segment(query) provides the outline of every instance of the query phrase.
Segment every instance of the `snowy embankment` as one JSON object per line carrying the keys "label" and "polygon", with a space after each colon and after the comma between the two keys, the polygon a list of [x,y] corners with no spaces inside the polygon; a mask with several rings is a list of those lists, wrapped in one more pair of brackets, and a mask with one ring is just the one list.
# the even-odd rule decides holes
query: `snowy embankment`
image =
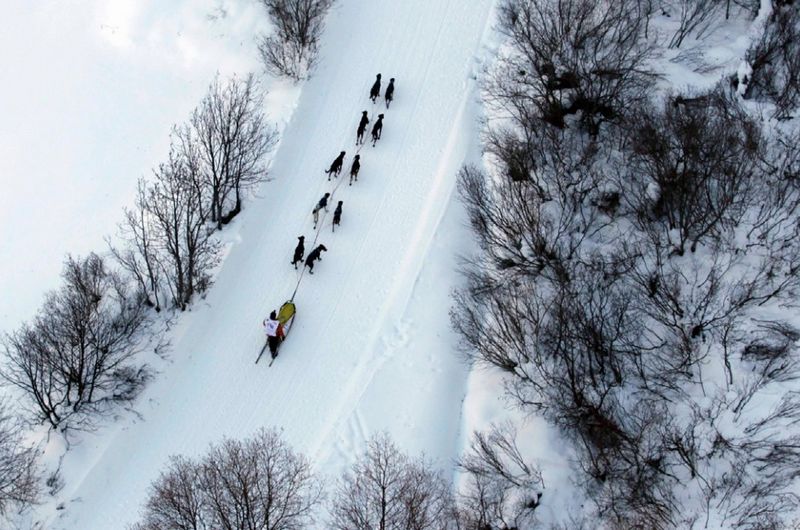
{"label": "snowy embankment", "polygon": [[[594,481],[586,471],[590,466],[572,448],[581,443],[564,440],[556,427],[546,422],[533,406],[521,406],[522,411],[512,410],[500,395],[503,383],[526,385],[500,374],[498,370],[473,370],[470,375],[464,409],[466,431],[488,428],[492,422],[500,422],[510,418],[517,428],[521,453],[542,472],[544,493],[535,513],[542,525],[557,524],[577,528],[582,516],[584,525],[600,525],[602,520],[586,497],[586,492],[603,502],[604,489],[600,481]],[[770,2],[764,1],[756,18],[746,11],[734,10],[729,20],[720,12],[702,38],[688,38],[680,48],[668,48],[665,44],[676,29],[677,17],[659,13],[652,15],[650,30],[653,41],[658,43],[646,65],[659,75],[658,81],[649,95],[658,107],[669,94],[682,94],[689,97],[707,92],[719,84],[726,93],[731,80],[738,76],[740,82],[751,69],[744,62],[750,46],[760,40],[765,18],[770,14]],[[756,488],[742,499],[739,492],[703,504],[706,490],[686,486],[691,481],[683,476],[675,480],[676,504],[674,518],[663,527],[710,528],[725,528],[732,526],[739,506],[752,506],[752,499],[773,502]],[[709,354],[698,362],[699,384],[687,384],[686,396],[669,404],[670,413],[682,421],[692,417],[685,404],[690,403],[702,411],[712,399],[728,404],[744,393],[736,394],[749,385],[758,372],[743,357],[733,362],[736,384],[727,382],[718,357]],[[738,410],[734,422],[717,412],[708,416],[708,432],[696,436],[710,446],[721,440],[747,439],[735,429],[752,430],[748,427],[777,410],[776,402],[781,398],[794,396],[796,389],[796,378],[787,383],[776,385]],[[736,332],[741,334],[743,343],[738,345],[737,355],[749,344],[758,344],[758,323],[787,321],[797,326],[797,313],[783,307],[756,308],[738,323]],[[796,127],[794,120],[788,125],[772,118],[771,105],[756,101],[736,99],[736,106],[741,105],[763,130],[764,140],[771,138],[781,129],[790,130]],[[718,458],[699,474],[706,485],[721,476],[728,480],[738,472],[746,481],[761,478],[758,473],[769,474],[768,467],[749,469]],[[702,246],[695,254],[694,247],[683,260],[671,257],[681,271],[696,271],[710,264],[709,254]],[[744,282],[747,276],[741,270],[725,271],[726,279],[736,277]],[[634,240],[634,233],[626,226],[621,239]],[[789,459],[781,460],[776,456],[777,465],[792,469]],[[536,334],[532,332],[525,337],[534,345]],[[776,479],[775,492],[783,486],[780,479]],[[641,484],[631,481],[636,490],[644,490]],[[748,448],[747,452],[757,456],[757,448]],[[724,472],[726,464],[734,467],[731,473]],[[776,437],[765,443],[779,445]],[[768,509],[764,509],[764,521],[769,517]],[[697,420],[690,431],[703,423]],[[705,447],[696,454],[702,454],[709,449]],[[706,339],[704,334],[701,340],[705,348]],[[715,485],[708,489],[717,494]],[[791,434],[794,430],[787,426],[786,431]],[[694,287],[681,286],[688,291]],[[638,526],[631,519],[630,526]],[[691,478],[697,478],[692,469]]]}
{"label": "snowy embankment", "polygon": [[80,255],[104,249],[103,237],[114,233],[116,223],[122,220],[122,207],[132,204],[137,180],[165,158],[169,146],[168,135],[173,124],[184,122],[206,91],[215,71],[224,76],[259,69],[252,36],[266,24],[257,2],[206,0],[160,2],[156,0],[81,0],[73,2],[34,2],[14,0],[4,3],[0,31],[4,82],[0,88],[0,154],[3,189],[0,199],[0,327],[7,332],[35,314],[45,290],[57,287],[65,253]]}
{"label": "snowy embankment", "polygon": [[[172,332],[171,360],[135,404],[137,418],[127,416],[94,435],[85,435],[63,460],[64,487],[50,505],[47,527],[83,529],[121,528],[135,520],[149,486],[170,454],[196,455],[223,436],[242,438],[265,426],[281,428],[288,442],[311,458],[319,472],[334,474],[352,461],[369,435],[386,429],[406,452],[423,451],[446,466],[461,451],[460,411],[467,371],[453,351],[454,338],[448,324],[449,292],[455,282],[455,252],[468,238],[453,191],[457,169],[469,156],[476,157],[475,73],[481,66],[476,58],[489,23],[492,0],[388,2],[341,0],[328,17],[317,74],[303,88],[272,164],[271,177],[229,230],[230,248],[209,296],[195,304]],[[299,316],[273,367],[252,364],[263,342],[260,320],[293,294],[299,275],[288,263],[298,234],[313,240],[311,208],[323,193],[335,189],[332,202],[345,201],[341,227],[332,235],[329,215],[323,220],[318,242],[329,248],[312,276],[303,276],[295,297]],[[345,168],[351,164],[358,117],[363,110],[386,113],[382,140],[361,149],[362,168],[356,185],[327,181],[323,170],[341,149],[348,151]],[[394,102],[389,110],[366,100],[369,87],[376,72],[398,79]]]}

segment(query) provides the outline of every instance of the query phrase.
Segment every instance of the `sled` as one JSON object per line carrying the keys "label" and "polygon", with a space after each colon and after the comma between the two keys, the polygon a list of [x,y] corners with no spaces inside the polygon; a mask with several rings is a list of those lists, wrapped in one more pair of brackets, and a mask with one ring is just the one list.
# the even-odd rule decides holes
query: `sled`
{"label": "sled", "polygon": [[[278,352],[283,341],[285,341],[293,324],[294,319],[296,315],[296,306],[291,300],[284,303],[280,308],[277,314],[277,320],[281,323],[284,333],[284,338],[279,345],[276,351],[276,356],[271,359],[269,366],[271,366],[277,356]],[[266,340],[255,362],[257,364],[263,354],[268,346]]]}

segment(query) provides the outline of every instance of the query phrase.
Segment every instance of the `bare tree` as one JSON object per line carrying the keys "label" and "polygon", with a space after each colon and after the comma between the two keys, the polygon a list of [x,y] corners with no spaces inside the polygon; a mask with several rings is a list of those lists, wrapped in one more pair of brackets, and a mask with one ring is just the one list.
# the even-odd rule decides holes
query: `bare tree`
{"label": "bare tree", "polygon": [[412,460],[400,452],[386,434],[370,439],[366,453],[341,480],[331,506],[331,528],[339,530],[398,530],[402,529],[427,530],[452,528],[455,523],[453,506],[447,481],[424,459]]}
{"label": "bare tree", "polygon": [[[709,31],[716,18],[722,11],[724,3],[722,0],[677,0],[674,3],[679,11],[679,24],[669,43],[669,48],[679,48],[685,39],[691,35],[696,38],[700,38]],[[730,9],[728,5],[726,12]]]}
{"label": "bare tree", "polygon": [[603,123],[619,121],[633,103],[646,100],[653,77],[645,65],[651,48],[643,39],[648,13],[632,2],[599,3],[588,0],[557,0],[553,2],[532,2],[525,0],[504,0],[498,7],[498,25],[500,32],[510,38],[511,52],[500,57],[498,65],[486,84],[486,91],[490,102],[504,110],[523,127],[527,128],[531,117],[538,116],[547,123],[564,128],[567,115],[579,114],[581,121],[591,133],[596,134]]}
{"label": "bare tree", "polygon": [[157,248],[157,259],[163,269],[174,302],[181,310],[185,310],[194,293],[205,291],[210,282],[209,270],[219,262],[218,243],[213,236],[213,229],[209,227],[201,207],[201,196],[195,183],[198,177],[190,160],[173,148],[170,152],[168,161],[154,171],[155,181],[148,186],[144,207],[154,229],[152,239]]}
{"label": "bare tree", "polygon": [[752,70],[750,78],[741,80],[746,84],[744,94],[745,98],[767,98],[776,103],[774,117],[781,119],[790,119],[800,104],[800,6],[791,2],[775,2],[772,11],[767,20],[762,35],[747,52],[747,59]]}
{"label": "bare tree", "polygon": [[688,242],[693,252],[699,242],[712,240],[736,225],[754,197],[753,189],[763,142],[759,125],[747,116],[735,100],[726,93],[723,87],[693,98],[679,96],[671,98],[665,103],[663,111],[641,114],[636,130],[632,168],[636,174],[625,173],[619,185],[629,187],[628,197],[634,210],[638,212],[642,229],[646,231],[658,226],[654,219],[663,220],[665,225],[662,234],[678,255],[683,255]]}
{"label": "bare tree", "polygon": [[324,18],[335,0],[260,0],[274,27],[274,33],[261,36],[258,45],[262,60],[267,71],[278,76],[284,76],[297,80],[307,78],[313,69],[317,57],[319,41],[323,30]]}
{"label": "bare tree", "polygon": [[192,177],[202,185],[195,184],[202,191],[198,199],[208,203],[209,220],[221,228],[241,211],[243,194],[266,179],[266,154],[275,145],[277,133],[266,122],[262,110],[263,98],[252,74],[241,80],[234,77],[222,86],[217,76],[210,86],[208,93],[193,114],[190,127],[177,128],[175,146]]}
{"label": "bare tree", "polygon": [[544,492],[544,482],[538,469],[526,461],[516,443],[517,433],[511,424],[493,426],[488,433],[475,433],[468,453],[460,459],[459,466],[467,479],[467,485],[458,497],[458,507],[463,523],[468,528],[534,528],[537,523],[535,513]]}
{"label": "bare tree", "polygon": [[108,270],[102,258],[94,253],[83,259],[67,258],[62,275],[65,283],[60,289],[47,295],[43,306],[31,324],[25,324],[18,330],[5,337],[4,346],[7,365],[0,375],[9,384],[23,390],[35,416],[55,428],[67,420],[70,425],[90,425],[92,416],[104,410],[112,403],[131,400],[148,378],[148,369],[133,362],[139,350],[148,321],[144,307],[138,300],[132,299],[125,283],[116,273]]}
{"label": "bare tree", "polygon": [[158,260],[158,241],[156,236],[157,232],[153,217],[148,213],[147,206],[148,193],[146,181],[139,179],[136,202],[133,209],[126,208],[124,212],[124,220],[119,226],[119,231],[123,244],[122,248],[115,246],[109,238],[107,243],[113,256],[120,265],[131,277],[137,285],[145,304],[154,308],[157,312],[161,310],[162,302],[162,269]]}
{"label": "bare tree", "polygon": [[183,457],[177,456],[171,458],[166,470],[162,471],[159,477],[151,486],[142,521],[133,527],[138,530],[198,530],[212,528],[205,512],[207,508],[201,487],[201,472],[197,464]]}
{"label": "bare tree", "polygon": [[37,462],[38,450],[30,446],[23,441],[21,422],[10,414],[8,401],[1,401],[0,406],[0,517],[5,516],[12,510],[22,511],[37,503],[40,495],[40,468]]}
{"label": "bare tree", "polygon": [[312,476],[308,462],[303,456],[292,451],[275,430],[261,430],[251,438],[241,441],[227,439],[218,445],[213,445],[208,452],[197,461],[173,456],[168,467],[152,485],[141,522],[134,526],[134,530],[300,530],[312,522],[311,511],[320,498],[321,486]]}

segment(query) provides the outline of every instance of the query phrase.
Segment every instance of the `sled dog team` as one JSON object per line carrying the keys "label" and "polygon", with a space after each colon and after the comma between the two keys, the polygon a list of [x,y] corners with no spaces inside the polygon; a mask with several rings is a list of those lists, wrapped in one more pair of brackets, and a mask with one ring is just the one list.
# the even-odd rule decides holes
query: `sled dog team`
{"label": "sled dog team", "polygon": [[[263,324],[272,358],[276,358],[278,346],[285,339],[286,331],[276,312],[272,311],[269,317],[264,320]],[[308,268],[309,274],[313,274],[314,263],[322,259],[321,254],[328,249],[322,244],[318,245],[305,257],[305,237],[301,235],[298,240],[291,263],[297,270],[297,263],[304,263],[304,267]],[[346,151],[341,151],[325,172],[328,176],[329,182],[333,176],[338,178],[343,167]],[[313,230],[317,229],[320,210],[328,211],[328,203],[331,193],[326,192],[312,210],[313,220]],[[356,146],[363,145],[366,128],[369,123],[368,110],[363,110],[356,132]],[[381,137],[384,116],[381,112],[373,125],[371,133],[373,148]],[[374,104],[380,95],[381,87],[381,75],[379,72],[370,90],[369,97]],[[356,154],[351,165],[349,185],[358,180],[358,175],[360,168],[360,155]],[[395,79],[391,78],[384,95],[387,110],[393,100]],[[339,225],[341,221],[343,201],[339,200],[335,209],[332,224],[332,231],[335,232],[335,227]]]}

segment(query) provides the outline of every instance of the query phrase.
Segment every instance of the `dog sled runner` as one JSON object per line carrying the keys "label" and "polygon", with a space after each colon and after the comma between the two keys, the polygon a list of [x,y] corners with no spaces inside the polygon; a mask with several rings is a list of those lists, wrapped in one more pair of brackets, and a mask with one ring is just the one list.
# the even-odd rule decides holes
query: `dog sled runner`
{"label": "dog sled runner", "polygon": [[[284,303],[280,308],[277,314],[277,319],[280,323],[283,329],[284,337],[280,344],[277,346],[275,357],[272,358],[269,364],[270,367],[279,353],[281,343],[286,340],[291,329],[296,315],[296,305],[290,300]],[[268,343],[265,341],[255,362],[257,364],[268,346]]]}

